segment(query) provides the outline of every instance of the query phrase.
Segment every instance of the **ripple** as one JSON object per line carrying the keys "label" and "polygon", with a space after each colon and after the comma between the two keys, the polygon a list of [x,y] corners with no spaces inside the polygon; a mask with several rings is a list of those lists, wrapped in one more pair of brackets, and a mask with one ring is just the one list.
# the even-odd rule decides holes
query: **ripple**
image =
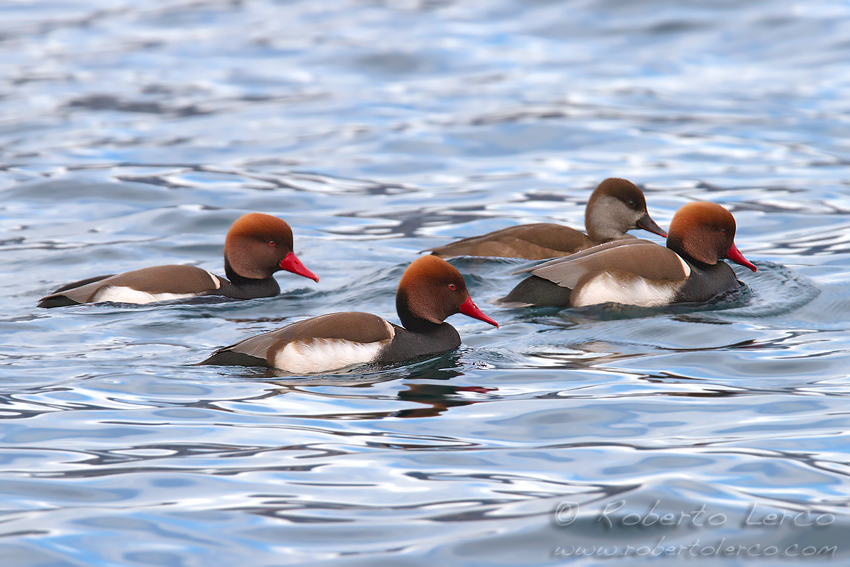
{"label": "ripple", "polygon": [[[847,413],[850,312],[847,187],[847,9],[832,3],[724,2],[698,7],[675,3],[455,2],[438,0],[375,2],[175,1],[135,6],[110,0],[40,1],[0,5],[0,247],[7,276],[1,279],[0,519],[4,560],[16,566],[250,564],[263,567],[297,564],[596,565],[598,558],[557,555],[577,546],[717,545],[838,545],[834,558],[847,559],[840,540],[848,525]],[[712,304],[648,310],[608,306],[580,309],[497,310],[498,331],[461,315],[450,318],[464,341],[458,350],[414,363],[317,376],[292,376],[262,369],[198,367],[214,348],[303,318],[343,310],[370,311],[397,323],[394,295],[401,273],[422,251],[455,239],[528,222],[557,222],[580,228],[591,190],[607,176],[628,177],[644,188],[650,212],[663,226],[683,204],[702,199],[722,204],[736,215],[738,245],[760,270],[735,272],[747,288]],[[66,281],[158,264],[190,263],[221,274],[223,238],[233,220],[249,210],[275,214],[292,225],[298,256],[323,278],[316,285],[279,274],[283,294],[262,300],[34,308],[38,297]],[[516,284],[523,261],[453,258],[478,305],[502,296]],[[653,508],[680,519],[698,509],[727,518],[717,526],[604,526],[599,514],[648,516]],[[832,515],[825,528],[744,525],[751,513]],[[577,504],[574,522],[559,526],[556,513],[564,502]],[[747,560],[707,556],[705,564],[727,565]]]}

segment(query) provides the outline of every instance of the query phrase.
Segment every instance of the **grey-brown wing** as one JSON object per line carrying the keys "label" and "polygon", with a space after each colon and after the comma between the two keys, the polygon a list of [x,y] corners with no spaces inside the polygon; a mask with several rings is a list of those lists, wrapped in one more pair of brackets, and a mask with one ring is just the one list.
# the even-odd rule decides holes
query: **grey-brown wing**
{"label": "grey-brown wing", "polygon": [[605,250],[622,246],[633,246],[646,244],[651,242],[646,240],[634,239],[620,239],[595,245],[587,248],[562,257],[552,259],[546,262],[511,272],[512,274],[529,273],[539,268],[550,266],[577,259],[592,254],[598,253]]}
{"label": "grey-brown wing", "polygon": [[112,277],[102,283],[118,287],[126,287],[152,294],[170,293],[181,294],[201,293],[220,288],[221,282],[219,278],[198,267],[186,265],[165,265],[145,268],[123,273]]}
{"label": "grey-brown wing", "polygon": [[[87,287],[114,276],[112,274],[93,277],[63,285],[39,300],[38,307],[47,308],[67,306],[86,302],[86,300],[92,293]],[[103,286],[95,286],[96,290]]]}
{"label": "grey-brown wing", "polygon": [[106,287],[126,287],[152,294],[168,293],[179,294],[202,294],[222,287],[220,279],[205,270],[193,266],[181,265],[166,265],[140,269],[116,275],[95,277],[65,285],[40,300],[39,307],[55,307],[89,302],[94,300],[97,292]]}
{"label": "grey-brown wing", "polygon": [[550,223],[535,223],[506,228],[483,235],[466,238],[444,246],[429,249],[433,254],[442,257],[448,257],[465,255],[478,256],[512,257],[530,259],[544,259],[565,254],[590,246],[594,243],[586,235],[572,228]]}
{"label": "grey-brown wing", "polygon": [[64,285],[58,288],[51,293],[51,295],[56,294],[67,291],[106,279],[114,276],[114,274],[105,275],[97,276],[74,282]]}
{"label": "grey-brown wing", "polygon": [[602,272],[613,268],[651,280],[681,281],[687,277],[687,268],[682,259],[672,250],[649,241],[634,239],[629,239],[602,244],[563,258],[557,259],[523,271],[528,272],[564,287],[572,289],[585,274]]}
{"label": "grey-brown wing", "polygon": [[108,281],[115,276],[105,276],[101,277],[90,278],[62,286],[49,295],[44,297],[39,300],[38,306],[46,308],[65,306],[89,302],[97,291],[109,285]]}
{"label": "grey-brown wing", "polygon": [[343,312],[320,316],[293,323],[280,329],[251,337],[233,345],[220,349],[216,354],[226,350],[257,358],[266,359],[269,352],[284,348],[289,342],[296,341],[308,343],[316,339],[337,339],[360,343],[373,343],[392,339],[394,334],[391,326],[382,318],[372,314],[359,312]]}

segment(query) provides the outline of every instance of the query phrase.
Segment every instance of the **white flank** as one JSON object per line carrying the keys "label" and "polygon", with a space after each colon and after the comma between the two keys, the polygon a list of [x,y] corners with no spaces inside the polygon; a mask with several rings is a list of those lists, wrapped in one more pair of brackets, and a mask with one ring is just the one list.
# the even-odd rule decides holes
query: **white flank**
{"label": "white flank", "polygon": [[188,294],[181,294],[167,293],[153,294],[121,286],[110,286],[99,290],[93,299],[93,303],[106,302],[114,302],[140,304],[145,304],[162,301],[195,297],[197,294],[192,293]]}
{"label": "white flank", "polygon": [[290,342],[275,355],[273,364],[275,368],[294,373],[314,373],[331,371],[358,364],[363,364],[373,361],[380,351],[389,341],[383,341],[368,343],[362,343],[338,339],[317,338],[312,340],[308,343],[297,341]]}
{"label": "white flank", "polygon": [[672,301],[681,282],[655,281],[637,277],[632,277],[625,281],[610,273],[603,272],[584,284],[572,302],[574,307],[580,307],[610,302],[628,305],[647,307],[666,305]]}
{"label": "white flank", "polygon": [[691,269],[687,262],[677,254],[677,256],[679,259],[685,274],[685,278],[689,277],[691,273]]}
{"label": "white flank", "polygon": [[210,277],[212,280],[216,290],[221,288],[221,282],[219,278],[213,274],[209,272],[207,272]]}

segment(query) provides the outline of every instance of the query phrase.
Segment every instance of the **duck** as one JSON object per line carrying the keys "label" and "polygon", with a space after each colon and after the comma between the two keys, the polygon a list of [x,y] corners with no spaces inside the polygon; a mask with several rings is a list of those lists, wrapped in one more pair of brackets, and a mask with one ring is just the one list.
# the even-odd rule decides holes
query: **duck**
{"label": "duck", "polygon": [[626,232],[635,229],[643,229],[663,237],[668,236],[648,214],[644,194],[636,185],[626,179],[608,178],[601,182],[593,192],[586,207],[585,220],[587,235],[573,228],[551,223],[537,223],[521,225],[498,230],[479,236],[470,237],[442,246],[426,250],[439,257],[474,256],[517,258],[539,260],[568,255],[605,242],[636,238]]}
{"label": "duck", "polygon": [[578,307],[607,303],[651,307],[682,303],[703,303],[727,292],[737,290],[742,285],[730,265],[721,260],[730,260],[755,272],[757,268],[744,257],[735,244],[736,223],[732,214],[720,205],[707,202],[692,202],[680,208],[672,219],[665,247],[650,241],[638,239],[620,240],[598,245],[574,254],[515,272],[532,274],[497,302],[498,305],[509,307],[541,306]]}
{"label": "duck", "polygon": [[461,340],[456,328],[443,321],[453,314],[460,313],[498,327],[498,323],[483,313],[472,300],[460,272],[446,261],[433,256],[422,256],[411,263],[402,276],[396,292],[396,307],[401,327],[376,315],[363,312],[337,312],[299,321],[276,330],[257,335],[218,350],[200,364],[213,365],[263,366],[295,374],[322,373],[365,364],[385,364],[400,363],[447,352],[460,346]]}
{"label": "duck", "polygon": [[224,248],[224,269],[226,277],[218,276],[206,270],[190,265],[166,265],[143,268],[114,275],[97,276],[64,285],[39,300],[38,307],[51,308],[88,303],[115,302],[139,304],[204,296],[221,296],[234,299],[250,299],[277,295],[280,291],[279,285],[272,275],[279,270],[285,270],[318,282],[319,278],[302,263],[293,251],[293,237],[290,225],[275,216],[256,212],[243,215],[232,224],[226,236]]}

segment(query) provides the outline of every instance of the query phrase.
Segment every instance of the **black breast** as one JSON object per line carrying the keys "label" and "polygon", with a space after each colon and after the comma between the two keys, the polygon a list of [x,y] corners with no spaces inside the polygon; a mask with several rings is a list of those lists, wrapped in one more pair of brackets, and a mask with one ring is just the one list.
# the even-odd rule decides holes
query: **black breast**
{"label": "black breast", "polygon": [[703,264],[691,260],[687,260],[691,270],[691,274],[677,293],[674,302],[706,302],[720,294],[738,289],[740,285],[732,268],[723,260],[714,265]]}
{"label": "black breast", "polygon": [[506,296],[500,299],[499,303],[508,306],[512,303],[534,306],[549,306],[566,307],[570,306],[570,297],[572,292],[570,288],[562,287],[555,283],[538,276],[532,275],[521,282]]}
{"label": "black breast", "polygon": [[264,279],[259,279],[237,278],[233,283],[220,277],[222,285],[220,289],[209,292],[212,295],[220,295],[236,299],[251,299],[276,296],[280,293],[280,288],[278,282],[272,277]]}
{"label": "black breast", "polygon": [[394,363],[407,361],[417,358],[439,354],[457,348],[461,343],[460,337],[456,330],[449,323],[443,323],[431,330],[424,332],[413,332],[393,324],[395,335],[392,341],[379,354],[374,362],[381,363]]}

